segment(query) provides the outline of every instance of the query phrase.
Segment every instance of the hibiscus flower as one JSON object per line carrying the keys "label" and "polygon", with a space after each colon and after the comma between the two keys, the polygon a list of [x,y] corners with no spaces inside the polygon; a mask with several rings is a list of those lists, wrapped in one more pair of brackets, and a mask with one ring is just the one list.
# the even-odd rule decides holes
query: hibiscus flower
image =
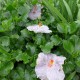
{"label": "hibiscus flower", "polygon": [[58,56],[55,54],[50,54],[52,53],[48,54],[45,54],[41,52],[40,54],[39,52],[38,58],[36,62],[35,72],[36,72],[37,77],[41,79],[42,80],[64,80],[65,76],[62,65],[64,64],[64,61],[66,58],[62,56]]}
{"label": "hibiscus flower", "polygon": [[44,25],[43,25],[39,23],[39,25],[35,25],[29,26],[26,28],[30,31],[34,31],[36,33],[51,33],[53,31],[49,30],[48,26]]}

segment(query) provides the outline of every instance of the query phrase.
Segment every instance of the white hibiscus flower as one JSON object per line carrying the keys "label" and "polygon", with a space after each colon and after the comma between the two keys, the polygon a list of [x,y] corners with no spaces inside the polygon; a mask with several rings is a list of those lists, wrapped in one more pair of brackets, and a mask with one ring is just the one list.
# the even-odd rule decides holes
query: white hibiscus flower
{"label": "white hibiscus flower", "polygon": [[64,60],[67,58],[60,56],[58,56],[54,54],[49,54],[39,53],[38,58],[36,64],[37,64],[35,68],[35,70],[37,77],[41,79],[42,80],[64,80],[65,76],[62,65],[64,64]]}
{"label": "white hibiscus flower", "polygon": [[33,7],[28,16],[31,20],[34,20],[41,17],[41,10],[42,8],[40,4],[34,6]]}
{"label": "white hibiscus flower", "polygon": [[30,31],[34,31],[36,33],[51,33],[53,31],[49,30],[48,26],[44,25],[42,25],[38,24],[40,25],[35,25],[29,26],[26,28]]}

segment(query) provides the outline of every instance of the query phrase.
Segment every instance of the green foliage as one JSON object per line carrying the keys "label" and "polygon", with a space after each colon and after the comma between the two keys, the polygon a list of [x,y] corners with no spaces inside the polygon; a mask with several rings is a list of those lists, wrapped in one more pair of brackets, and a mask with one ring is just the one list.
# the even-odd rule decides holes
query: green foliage
{"label": "green foliage", "polygon": [[0,68],[0,76],[5,76],[9,74],[10,70],[12,70],[14,66],[13,63],[14,62],[1,62],[0,65],[1,65]]}
{"label": "green foliage", "polygon": [[75,33],[77,30],[79,26],[77,26],[79,25],[74,22],[68,24],[66,23],[59,23],[57,26],[57,30],[61,33],[62,33],[69,34],[67,33],[71,34]]}
{"label": "green foliage", "polygon": [[[34,70],[36,65],[36,61],[37,57],[40,52],[48,53],[52,53],[65,56],[66,58],[66,60],[64,66],[64,71],[66,76],[65,80],[80,80],[80,0],[0,0],[0,80],[38,80],[37,78]],[[48,26],[52,32],[53,33],[47,34],[40,33],[36,33],[29,31],[28,31],[26,27],[31,25],[38,24],[39,21]],[[31,20],[28,17],[28,15],[34,4],[40,4],[43,6],[42,10],[41,19]]]}
{"label": "green foliage", "polygon": [[74,49],[73,45],[70,41],[64,40],[63,42],[63,46],[66,51],[71,54],[72,52],[73,54]]}
{"label": "green foliage", "polygon": [[72,80],[73,79],[75,74],[77,73],[75,72],[74,72],[70,74],[66,80]]}

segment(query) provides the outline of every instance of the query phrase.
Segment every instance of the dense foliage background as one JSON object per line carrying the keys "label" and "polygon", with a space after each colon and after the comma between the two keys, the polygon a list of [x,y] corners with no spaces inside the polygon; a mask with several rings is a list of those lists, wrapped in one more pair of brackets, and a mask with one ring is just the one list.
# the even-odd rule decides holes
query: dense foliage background
{"label": "dense foliage background", "polygon": [[[0,0],[0,80],[38,80],[36,77],[34,70],[35,68],[36,59],[38,55],[38,53],[43,51],[45,53],[51,53],[64,56],[67,58],[64,65],[64,71],[66,75],[66,76],[65,80],[80,80],[80,0],[38,0]],[[31,9],[35,4],[41,4],[43,7],[42,12],[42,16],[40,21],[44,24],[49,26],[49,27],[52,31],[52,33],[50,34],[45,34],[39,33],[35,34],[34,32],[31,32],[26,29],[27,26],[35,24],[38,24],[39,19],[35,20],[30,20],[28,17],[28,15]]]}

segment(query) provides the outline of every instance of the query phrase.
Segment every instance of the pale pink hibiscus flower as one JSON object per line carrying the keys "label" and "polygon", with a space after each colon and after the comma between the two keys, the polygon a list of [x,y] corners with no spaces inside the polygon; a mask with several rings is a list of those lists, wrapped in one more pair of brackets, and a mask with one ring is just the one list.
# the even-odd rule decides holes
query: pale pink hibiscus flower
{"label": "pale pink hibiscus flower", "polygon": [[40,22],[39,25],[35,25],[29,26],[26,28],[30,31],[32,31],[36,33],[51,33],[53,31],[49,30],[48,26],[44,25],[43,26]]}
{"label": "pale pink hibiscus flower", "polygon": [[28,16],[31,20],[34,20],[41,17],[41,10],[42,8],[40,4],[34,6],[33,7]]}
{"label": "pale pink hibiscus flower", "polygon": [[39,53],[38,58],[36,62],[35,72],[36,72],[37,77],[41,79],[42,80],[64,80],[65,76],[62,65],[64,64],[64,61],[66,58],[62,56],[58,56],[54,54],[49,54]]}

